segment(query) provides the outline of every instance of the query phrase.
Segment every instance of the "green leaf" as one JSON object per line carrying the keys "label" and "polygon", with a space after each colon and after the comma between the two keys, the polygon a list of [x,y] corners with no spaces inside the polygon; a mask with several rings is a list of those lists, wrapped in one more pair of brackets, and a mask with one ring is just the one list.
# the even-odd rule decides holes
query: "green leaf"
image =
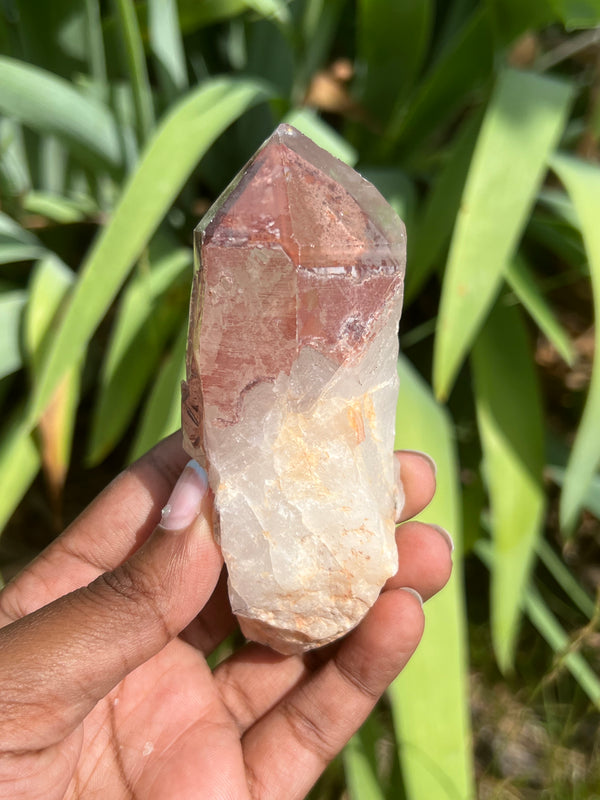
{"label": "green leaf", "polygon": [[[38,425],[38,439],[45,476],[58,519],[60,518],[60,499],[70,460],[80,386],[80,364],[75,364],[65,375],[59,383]],[[29,359],[31,376],[34,382],[53,333],[57,326],[64,303],[75,280],[75,274],[55,256],[51,255],[39,261],[33,272],[29,287],[27,311],[25,322],[25,344]]]}
{"label": "green leaf", "polygon": [[137,126],[142,143],[148,139],[154,126],[154,114],[152,102],[152,96],[147,71],[143,44],[141,39],[138,21],[135,11],[133,0],[115,0],[121,33],[124,43],[130,80],[136,112]]}
{"label": "green leaf", "polygon": [[245,0],[245,5],[256,12],[261,16],[267,18],[271,18],[281,23],[286,24],[290,22],[290,13],[286,3],[281,0]]}
{"label": "green leaf", "polygon": [[27,309],[24,330],[24,342],[26,351],[34,372],[38,370],[40,365],[44,348],[48,346],[49,333],[64,300],[75,281],[75,274],[54,255],[49,255],[37,263],[33,271],[29,286]]}
{"label": "green leaf", "polygon": [[325,122],[313,111],[306,108],[293,110],[285,116],[283,121],[295,127],[304,134],[313,140],[316,144],[329,152],[337,158],[352,166],[356,164],[358,153],[352,146],[329,125]]}
{"label": "green leaf", "polygon": [[554,314],[553,310],[536,283],[533,275],[526,261],[521,255],[517,254],[509,263],[506,273],[506,279],[516,296],[550,342],[568,365],[572,365],[574,361],[574,353],[570,338]]}
{"label": "green leaf", "polygon": [[[425,633],[418,649],[403,672],[390,688],[389,694],[408,800],[428,798],[460,800],[474,797],[472,751],[467,690],[468,671],[465,622],[466,618],[462,588],[461,533],[458,468],[452,426],[446,413],[434,400],[427,386],[406,361],[400,360],[400,390],[396,421],[396,447],[423,450],[434,458],[438,466],[436,496],[421,518],[440,524],[452,533],[456,544],[453,575],[443,591],[427,603]],[[424,697],[428,708],[432,713],[424,711]]]}
{"label": "green leaf", "polygon": [[471,357],[475,389],[475,402],[484,460],[484,472],[490,497],[493,552],[491,594],[491,618],[492,640],[498,663],[503,672],[512,668],[524,595],[529,579],[544,516],[544,494],[542,476],[544,457],[543,426],[543,410],[528,338],[519,310],[514,307],[498,306],[489,316],[473,348]]}
{"label": "green leaf", "polygon": [[267,97],[265,89],[255,82],[216,79],[190,93],[168,116],[149,143],[137,169],[128,182],[110,223],[99,236],[84,264],[69,307],[54,340],[29,408],[29,424],[33,425],[43,411],[62,375],[75,363],[110,306],[136,260],[154,232],[199,159],[222,131],[248,108]]}
{"label": "green leaf", "polygon": [[122,160],[119,134],[110,110],[100,102],[80,93],[69,83],[37,67],[0,55],[0,112],[11,118],[18,120],[42,134],[52,134],[69,146],[80,159],[93,168],[105,168],[115,172],[119,170]]}
{"label": "green leaf", "polygon": [[23,199],[23,209],[29,213],[42,216],[61,225],[70,224],[83,221],[89,216],[98,212],[98,208],[91,198],[74,199],[47,192],[29,191]]}
{"label": "green leaf", "polygon": [[23,408],[19,407],[15,412],[8,424],[4,426],[0,438],[0,481],[2,488],[0,495],[0,532],[2,531],[37,474],[40,467],[40,458],[32,437],[26,428],[22,425],[23,413]]}
{"label": "green leaf", "polygon": [[[592,478],[589,486],[583,498],[582,506],[600,520],[600,475],[596,473]],[[565,478],[566,471],[563,467],[551,465],[546,468],[547,476],[559,486],[563,486]]]}
{"label": "green leaf", "polygon": [[188,87],[188,79],[184,48],[177,13],[177,5],[176,0],[148,0],[148,16],[150,47],[157,65],[158,76],[167,97],[172,99],[183,92]]}
{"label": "green leaf", "polygon": [[465,99],[474,88],[486,83],[492,76],[494,50],[491,21],[486,7],[477,7],[473,14],[442,53],[420,85],[408,108],[397,109],[383,137],[389,150],[394,145],[408,151],[418,146],[448,121],[457,108],[464,105]]}
{"label": "green leaf", "polygon": [[446,158],[446,163],[438,172],[434,173],[433,182],[414,232],[412,238],[411,246],[408,250],[405,293],[405,302],[410,303],[430,275],[450,237],[455,221],[482,117],[478,114],[467,121],[462,127]]}
{"label": "green leaf", "polygon": [[560,505],[560,520],[562,528],[568,533],[572,532],[584,502],[584,498],[594,474],[600,463],[600,360],[598,356],[600,352],[600,267],[600,226],[598,222],[598,200],[600,196],[600,168],[577,159],[560,154],[552,158],[552,167],[566,188],[573,202],[580,221],[583,238],[589,262],[595,318],[595,355],[590,385],[584,410],[567,467]]}
{"label": "green leaf", "polygon": [[363,74],[359,91],[362,103],[373,115],[384,122],[388,120],[394,108],[400,108],[422,67],[430,40],[433,20],[433,8],[431,0],[406,0],[402,3],[395,0],[360,0],[358,7],[357,29],[358,33],[358,56]]}
{"label": "green leaf", "polygon": [[22,358],[20,344],[20,335],[21,321],[27,298],[27,293],[22,290],[0,292],[0,379],[20,369],[22,365]]}
{"label": "green leaf", "polygon": [[416,193],[414,183],[405,171],[399,168],[390,166],[367,166],[359,165],[359,173],[374,185],[381,193],[404,222],[409,236],[412,229],[412,222],[416,200]]}
{"label": "green leaf", "polygon": [[44,247],[34,235],[24,229],[10,217],[0,211],[0,264],[29,260],[34,260],[43,256],[46,251]]}
{"label": "green leaf", "polygon": [[504,271],[517,246],[545,172],[547,159],[557,142],[564,125],[572,94],[572,87],[564,82],[532,73],[506,70],[501,73],[483,122],[473,157],[454,231],[442,290],[434,354],[434,387],[438,397],[447,397],[457,373],[499,288]]}
{"label": "green leaf", "polygon": [[362,730],[353,736],[344,749],[343,758],[347,789],[351,800],[385,800],[384,795],[378,781],[374,766],[365,750],[361,735]]}
{"label": "green leaf", "polygon": [[181,383],[185,378],[185,362],[188,326],[186,321],[180,331],[170,354],[162,367],[146,404],[130,455],[130,461],[137,459],[165,437],[178,430],[181,424],[181,406],[180,389]]}
{"label": "green leaf", "polygon": [[550,2],[560,16],[567,30],[586,28],[592,28],[600,24],[600,5],[597,0],[550,0]]}
{"label": "green leaf", "polygon": [[[564,665],[571,673],[596,707],[600,708],[600,681],[581,654],[574,649],[569,638],[560,624],[556,619],[539,593],[534,587],[530,586],[527,591],[524,605],[526,614],[557,656],[557,667]],[[490,568],[493,558],[488,542],[480,540],[475,548],[478,555],[485,564]]]}
{"label": "green leaf", "polygon": [[582,585],[579,580],[550,545],[542,537],[538,544],[538,554],[542,562],[569,598],[588,618],[592,619],[595,612],[595,604],[593,599]]}
{"label": "green leaf", "polygon": [[[130,283],[123,295],[103,366],[98,397],[94,410],[87,460],[92,465],[100,462],[118,442],[131,421],[145,389],[155,371],[166,342],[170,339],[188,301],[192,258],[191,250],[181,249],[173,251],[146,270],[142,270]],[[180,280],[190,274],[183,286]]]}

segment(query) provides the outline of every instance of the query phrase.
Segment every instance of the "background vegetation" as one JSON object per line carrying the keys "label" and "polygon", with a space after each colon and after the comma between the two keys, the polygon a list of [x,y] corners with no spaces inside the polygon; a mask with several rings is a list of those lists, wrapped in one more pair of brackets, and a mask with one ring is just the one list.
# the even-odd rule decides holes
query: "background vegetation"
{"label": "background vegetation", "polygon": [[191,269],[191,232],[203,212],[278,122],[287,119],[371,179],[407,221],[409,244],[397,445],[431,451],[438,463],[439,490],[427,517],[451,529],[457,545],[453,581],[427,608],[427,632],[420,652],[361,731],[315,789],[313,797],[361,800],[462,798],[600,798],[598,593],[600,562],[600,364],[592,360],[600,334],[593,321],[600,305],[600,2],[596,0],[193,0],[52,0],[2,0],[0,19],[0,527],[7,525],[0,547],[5,579],[44,545],[124,463],[177,427]]}

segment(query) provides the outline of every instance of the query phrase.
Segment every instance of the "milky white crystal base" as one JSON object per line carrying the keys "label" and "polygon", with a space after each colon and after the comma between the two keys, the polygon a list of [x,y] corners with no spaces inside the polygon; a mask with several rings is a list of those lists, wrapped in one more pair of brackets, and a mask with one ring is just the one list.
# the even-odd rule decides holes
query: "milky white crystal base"
{"label": "milky white crystal base", "polygon": [[339,367],[308,346],[302,349],[289,375],[280,374],[276,381],[259,383],[245,393],[238,422],[223,428],[211,424],[211,409],[206,407],[205,448],[210,455],[209,476],[220,520],[220,543],[228,566],[230,600],[245,635],[285,653],[301,652],[331,642],[357,625],[375,601],[385,581],[396,572],[395,519],[404,501],[398,492],[393,455],[395,413],[397,400],[398,308],[389,310],[389,318],[358,360]]}

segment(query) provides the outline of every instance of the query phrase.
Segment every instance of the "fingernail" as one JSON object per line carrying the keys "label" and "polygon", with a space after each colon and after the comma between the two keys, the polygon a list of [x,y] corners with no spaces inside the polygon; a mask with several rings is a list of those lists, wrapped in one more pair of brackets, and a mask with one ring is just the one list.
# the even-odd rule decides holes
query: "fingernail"
{"label": "fingernail", "polygon": [[437,476],[437,467],[436,463],[430,455],[422,451],[414,450],[405,450],[401,452],[403,452],[412,454],[418,456],[423,459],[428,463],[432,470],[435,476]]}
{"label": "fingernail", "polygon": [[410,587],[400,587],[402,591],[404,591],[412,595],[418,600],[419,604],[423,607],[423,599],[419,593],[414,589]]}
{"label": "fingernail", "polygon": [[451,553],[454,551],[455,547],[452,537],[447,530],[440,526],[431,523],[431,527],[435,529],[445,540],[449,548]]}
{"label": "fingernail", "polygon": [[208,488],[208,479],[205,470],[194,460],[189,460],[172,491],[169,501],[162,510],[162,515],[160,525],[167,530],[182,530],[188,527],[198,515],[202,500]]}

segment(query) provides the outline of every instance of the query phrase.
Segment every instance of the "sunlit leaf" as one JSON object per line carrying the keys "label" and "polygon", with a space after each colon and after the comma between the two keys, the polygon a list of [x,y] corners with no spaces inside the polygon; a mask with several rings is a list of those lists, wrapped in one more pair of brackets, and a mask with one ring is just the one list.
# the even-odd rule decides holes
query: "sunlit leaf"
{"label": "sunlit leaf", "polygon": [[135,107],[138,131],[141,136],[141,141],[145,142],[149,137],[154,125],[154,113],[152,99],[152,94],[149,82],[143,45],[133,0],[115,0],[121,34],[124,42],[130,81]]}
{"label": "sunlit leaf", "polygon": [[380,787],[374,767],[365,750],[360,731],[354,735],[343,751],[343,761],[347,787],[351,800],[385,800],[384,795]]}
{"label": "sunlit leaf", "polygon": [[140,271],[130,283],[123,295],[103,366],[97,399],[94,410],[87,461],[93,465],[102,460],[117,443],[130,423],[167,343],[181,319],[186,317],[191,273],[192,253],[186,249],[177,249]]}
{"label": "sunlit leaf", "polygon": [[64,373],[79,357],[127,276],[133,264],[150,238],[199,159],[221,132],[244,111],[267,96],[265,89],[255,82],[216,79],[190,93],[171,113],[157,131],[142,157],[139,167],[128,182],[110,223],[97,239],[83,266],[71,302],[56,336],[39,380],[29,410],[29,423],[34,424],[49,400],[53,390]]}
{"label": "sunlit leaf", "polygon": [[7,116],[18,120],[41,133],[51,133],[69,146],[71,151],[92,167],[100,167],[116,170],[120,167],[122,159],[118,131],[110,110],[100,102],[82,94],[69,83],[43,69],[0,55],[0,111]]}
{"label": "sunlit leaf", "polygon": [[500,76],[479,134],[454,231],[442,290],[434,355],[434,387],[438,397],[447,397],[458,370],[480,327],[500,286],[503,273],[518,243],[546,169],[547,159],[557,142],[564,125],[572,94],[572,86],[545,76],[506,69]]}
{"label": "sunlit leaf", "polygon": [[[408,799],[462,800],[474,796],[471,737],[467,693],[468,664],[466,646],[465,611],[462,590],[461,533],[458,466],[451,423],[446,413],[436,403],[424,382],[405,361],[400,360],[400,392],[396,420],[396,447],[422,450],[429,453],[438,464],[436,496],[420,519],[442,525],[451,532],[456,544],[453,576],[442,592],[427,603],[425,633],[420,645],[405,670],[391,686],[389,694]],[[433,713],[424,712],[424,697],[428,708]]]}
{"label": "sunlit leaf", "polygon": [[0,495],[0,532],[2,531],[40,469],[40,460],[38,452],[31,435],[22,424],[22,408],[18,408],[9,422],[3,427],[0,437],[0,481],[2,488]]}
{"label": "sunlit leaf", "polygon": [[[61,527],[61,496],[70,461],[80,384],[80,365],[75,365],[65,373],[57,386],[48,405],[39,419],[38,434],[43,468],[50,494],[57,527]],[[57,326],[64,302],[75,280],[75,274],[55,256],[49,256],[36,264],[30,283],[24,337],[30,365],[31,376],[34,381],[43,359],[43,354],[53,331]]]}
{"label": "sunlit leaf", "polygon": [[549,303],[537,285],[526,260],[518,254],[509,262],[506,272],[506,279],[518,299],[567,364],[572,365],[574,358],[574,353],[570,338],[556,317]]}
{"label": "sunlit leaf", "polygon": [[484,461],[484,472],[490,498],[493,551],[491,591],[491,617],[492,639],[499,667],[504,671],[512,668],[524,595],[528,583],[544,513],[544,493],[542,479],[544,456],[543,429],[543,411],[528,339],[519,310],[514,307],[498,306],[489,316],[477,339],[471,354],[475,389],[475,401]]}
{"label": "sunlit leaf", "polygon": [[0,379],[20,369],[22,365],[22,359],[20,343],[20,329],[22,316],[28,294],[21,290],[14,290],[0,293]]}
{"label": "sunlit leaf", "polygon": [[165,437],[179,429],[181,425],[181,406],[180,391],[181,381],[185,379],[185,357],[187,341],[187,320],[178,335],[171,352],[160,370],[143,412],[141,421],[130,455],[130,460],[135,460]]}
{"label": "sunlit leaf", "polygon": [[29,213],[41,216],[60,224],[70,224],[82,221],[99,210],[92,198],[84,198],[77,200],[46,192],[30,191],[23,199],[23,209]]}
{"label": "sunlit leaf", "polygon": [[167,97],[172,99],[188,87],[188,80],[184,48],[177,13],[177,5],[176,0],[148,0],[148,19],[150,47],[157,64],[159,78],[165,90]]}
{"label": "sunlit leaf", "polygon": [[409,303],[416,295],[429,276],[450,238],[459,208],[460,201],[482,117],[478,114],[465,123],[448,153],[445,165],[437,172],[414,231],[408,253],[405,292],[405,301]]}
{"label": "sunlit leaf", "polygon": [[[595,705],[600,709],[600,680],[580,653],[574,648],[568,636],[540,594],[534,587],[530,586],[527,590],[524,603],[524,609],[531,622],[543,637],[556,655],[556,664],[555,671],[563,667],[569,670],[584,691]],[[479,556],[487,566],[491,567],[493,558],[488,542],[482,540],[477,544],[476,551]]]}
{"label": "sunlit leaf", "polygon": [[7,214],[0,212],[0,264],[29,260],[34,260],[43,256],[46,252],[45,248],[34,235],[24,229]]}
{"label": "sunlit leaf", "polygon": [[[560,515],[561,526],[568,532],[572,531],[582,508],[585,494],[600,463],[600,361],[598,357],[600,350],[600,325],[595,325],[595,356],[590,385],[585,407],[568,464],[561,496]],[[600,321],[600,226],[598,222],[598,212],[600,193],[600,167],[561,154],[552,158],[552,166],[565,186],[572,200],[579,218],[589,263],[594,304],[595,319]]]}

